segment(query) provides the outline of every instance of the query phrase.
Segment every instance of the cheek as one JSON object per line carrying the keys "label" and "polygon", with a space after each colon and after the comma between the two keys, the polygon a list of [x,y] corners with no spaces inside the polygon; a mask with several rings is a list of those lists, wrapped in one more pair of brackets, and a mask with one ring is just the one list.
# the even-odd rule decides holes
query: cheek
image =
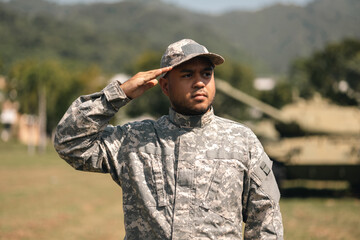
{"label": "cheek", "polygon": [[175,84],[169,84],[169,93],[173,96],[177,98],[182,98],[187,96],[187,93],[188,95],[190,91],[188,89],[190,88],[184,83],[177,83]]}
{"label": "cheek", "polygon": [[210,98],[213,99],[215,95],[216,91],[215,82],[213,81],[211,81],[208,86],[207,89],[208,93]]}

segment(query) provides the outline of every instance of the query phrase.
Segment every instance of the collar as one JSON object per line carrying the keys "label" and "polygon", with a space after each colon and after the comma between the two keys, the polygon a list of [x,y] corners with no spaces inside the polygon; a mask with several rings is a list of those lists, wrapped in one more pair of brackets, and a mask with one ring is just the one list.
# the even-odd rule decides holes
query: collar
{"label": "collar", "polygon": [[212,106],[209,111],[204,114],[200,115],[185,115],[178,113],[170,107],[169,111],[169,115],[170,121],[174,123],[177,126],[183,128],[190,128],[203,127],[211,122],[215,117]]}

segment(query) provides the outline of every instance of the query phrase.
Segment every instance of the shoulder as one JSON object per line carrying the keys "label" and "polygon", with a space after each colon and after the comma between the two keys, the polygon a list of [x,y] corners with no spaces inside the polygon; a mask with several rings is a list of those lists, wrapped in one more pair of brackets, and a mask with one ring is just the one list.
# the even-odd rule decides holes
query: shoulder
{"label": "shoulder", "polygon": [[155,121],[151,119],[144,119],[142,120],[132,121],[125,124],[121,127],[129,131],[145,131],[153,128]]}
{"label": "shoulder", "polygon": [[217,125],[223,129],[223,130],[232,134],[239,134],[243,137],[256,137],[255,133],[247,126],[245,124],[241,123],[228,119],[217,116],[215,116],[215,121]]}
{"label": "shoulder", "polygon": [[247,126],[243,124],[227,119],[216,116],[216,123],[219,129],[218,134],[221,135],[231,135],[232,142],[239,146],[243,146],[247,153],[248,153],[250,166],[258,164],[259,159],[261,158],[264,153],[264,149],[261,143],[255,133]]}
{"label": "shoulder", "polygon": [[145,120],[131,121],[127,122],[122,125],[117,125],[115,126],[109,125],[104,129],[104,133],[107,133],[107,135],[111,135],[114,134],[118,136],[122,136],[126,138],[126,136],[137,136],[136,138],[144,136],[151,135],[154,131],[154,122],[156,121],[149,119],[143,119]]}

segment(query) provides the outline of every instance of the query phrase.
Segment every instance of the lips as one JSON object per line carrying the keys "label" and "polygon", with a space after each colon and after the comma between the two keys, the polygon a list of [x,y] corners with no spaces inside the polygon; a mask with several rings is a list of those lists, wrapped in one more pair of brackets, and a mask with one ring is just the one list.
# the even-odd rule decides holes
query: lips
{"label": "lips", "polygon": [[208,94],[206,92],[202,91],[198,92],[200,91],[196,92],[192,94],[192,98],[196,99],[200,99],[207,98],[208,96]]}

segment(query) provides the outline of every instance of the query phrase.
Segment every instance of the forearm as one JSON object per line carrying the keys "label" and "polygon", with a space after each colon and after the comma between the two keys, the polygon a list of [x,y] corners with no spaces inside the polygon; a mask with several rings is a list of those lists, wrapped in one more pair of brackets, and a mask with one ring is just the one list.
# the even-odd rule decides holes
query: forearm
{"label": "forearm", "polygon": [[251,190],[247,212],[247,217],[245,225],[244,238],[246,240],[270,239],[279,240],[283,239],[283,232],[282,217],[280,211],[279,202],[276,200],[271,198],[263,189],[256,187]]}
{"label": "forearm", "polygon": [[75,100],[69,108],[59,123],[56,129],[54,143],[55,148],[61,157],[76,169],[95,171],[102,171],[103,161],[105,157],[104,153],[105,149],[102,145],[102,137],[104,129],[120,107],[124,106],[129,100],[120,87],[118,82],[114,81],[107,86],[103,91],[89,95],[82,96]]}

